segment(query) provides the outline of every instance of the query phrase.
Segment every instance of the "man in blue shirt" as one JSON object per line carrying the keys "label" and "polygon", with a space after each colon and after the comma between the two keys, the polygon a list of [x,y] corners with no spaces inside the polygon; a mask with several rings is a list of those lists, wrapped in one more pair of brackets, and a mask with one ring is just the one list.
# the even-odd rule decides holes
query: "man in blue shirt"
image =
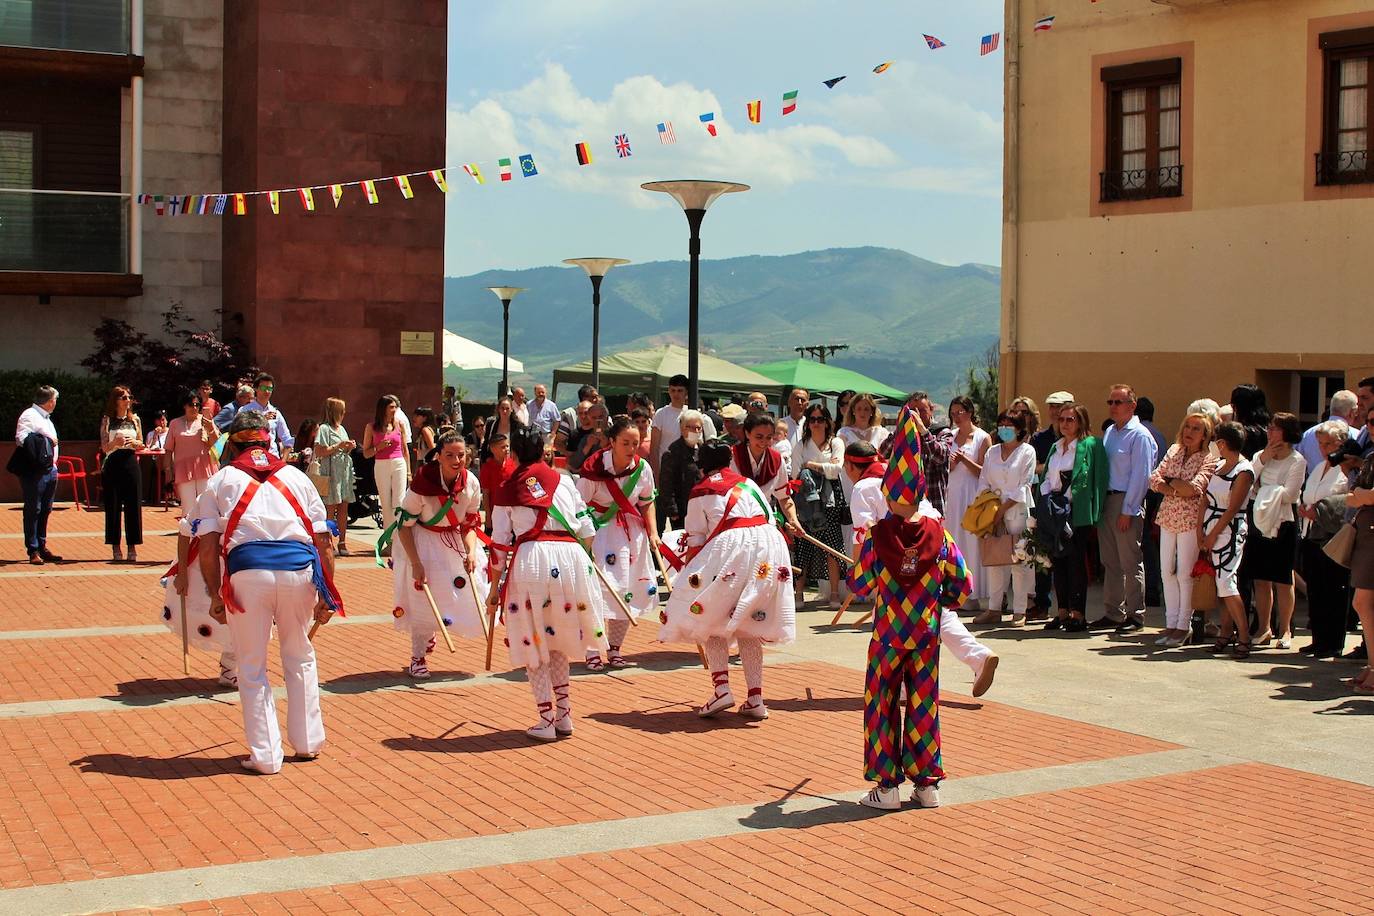
{"label": "man in blue shirt", "polygon": [[560,417],[560,413],[556,403],[547,399],[547,387],[542,384],[535,384],[534,389],[535,398],[528,405],[529,425],[536,427],[544,434],[546,438],[556,432]]}
{"label": "man in blue shirt", "polygon": [[1103,444],[1108,456],[1108,494],[1099,526],[1099,543],[1104,572],[1105,615],[1090,625],[1091,630],[1115,627],[1119,634],[1142,629],[1145,606],[1142,540],[1144,520],[1144,504],[1150,474],[1156,463],[1156,445],[1152,436],[1135,416],[1136,396],[1130,385],[1117,385],[1112,388],[1107,402],[1111,424],[1104,435]]}
{"label": "man in blue shirt", "polygon": [[236,397],[234,401],[225,405],[213,418],[213,423],[221,433],[227,431],[237,413],[253,399],[253,388],[246,384],[238,384],[236,391]]}

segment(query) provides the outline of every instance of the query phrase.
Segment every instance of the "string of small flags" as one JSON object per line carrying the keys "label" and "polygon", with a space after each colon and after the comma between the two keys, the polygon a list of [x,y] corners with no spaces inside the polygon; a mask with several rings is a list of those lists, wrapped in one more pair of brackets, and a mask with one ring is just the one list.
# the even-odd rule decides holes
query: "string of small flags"
{"label": "string of small flags", "polygon": [[[428,176],[440,193],[448,194],[447,168],[436,168],[389,176],[283,189],[225,193],[170,195],[140,193],[135,196],[138,204],[152,206],[157,216],[248,214],[249,198],[265,198],[273,215],[282,213],[282,199],[296,198],[305,212],[317,211],[315,191],[327,191],[334,207],[339,207],[347,189],[358,188],[369,205],[378,204],[382,198],[378,188],[394,185],[404,200],[414,199],[415,193],[410,179]],[[524,179],[539,175],[532,152],[496,160],[499,183],[512,182],[517,169]],[[628,132],[619,132],[612,137],[612,147],[618,159],[632,158],[633,150]],[[673,122],[666,119],[655,126],[660,145],[676,145],[678,138]],[[793,115],[798,109],[799,90],[794,89],[781,93],[780,117]],[[749,124],[762,124],[765,113],[762,98],[746,101],[745,114]],[[979,56],[989,56],[1001,47],[1001,32],[994,32],[982,37],[979,44]],[[574,156],[579,166],[591,166],[594,161],[591,143],[580,141],[574,145]],[[698,121],[709,137],[720,137],[715,110],[698,114]],[[479,186],[487,183],[479,162],[461,164],[461,170]],[[922,38],[931,52],[946,49],[948,44],[936,36],[923,33]],[[1056,16],[1050,15],[1035,21],[1033,32],[1046,32],[1052,30]],[[874,75],[885,74],[896,62],[888,59],[871,68]],[[820,84],[830,91],[847,78],[847,74],[823,80]]]}

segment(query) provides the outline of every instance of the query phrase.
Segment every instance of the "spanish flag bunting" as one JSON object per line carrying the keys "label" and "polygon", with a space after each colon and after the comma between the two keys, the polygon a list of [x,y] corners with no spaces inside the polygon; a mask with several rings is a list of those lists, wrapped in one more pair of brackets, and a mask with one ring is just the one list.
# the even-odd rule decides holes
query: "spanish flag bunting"
{"label": "spanish flag bunting", "polygon": [[306,211],[315,211],[315,205],[312,188],[307,187],[297,189],[303,206]]}
{"label": "spanish flag bunting", "polygon": [[272,212],[275,216],[280,213],[280,192],[275,190],[268,192],[269,200]]}
{"label": "spanish flag bunting", "polygon": [[376,187],[375,180],[365,180],[361,182],[366,198],[369,204],[377,204],[379,199]]}
{"label": "spanish flag bunting", "polygon": [[329,187],[334,206],[337,208],[343,195],[343,188],[342,184],[331,184]]}
{"label": "spanish flag bunting", "polygon": [[512,161],[508,158],[502,158],[498,160],[500,181],[505,182],[512,180]]}
{"label": "spanish flag bunting", "polygon": [[485,179],[480,170],[477,163],[468,163],[463,166],[465,172],[473,179],[476,184],[480,185],[485,183]]}
{"label": "spanish flag bunting", "polygon": [[892,66],[893,61],[886,61],[874,67],[872,72],[875,74],[882,74]]}
{"label": "spanish flag bunting", "polygon": [[755,100],[747,103],[747,114],[749,122],[757,124],[761,122],[761,100]]}
{"label": "spanish flag bunting", "polygon": [[592,155],[589,147],[586,142],[580,142],[575,145],[575,151],[579,166],[585,166],[592,163]]}
{"label": "spanish flag bunting", "polygon": [[795,112],[797,105],[798,89],[783,93],[782,100],[782,109],[781,114],[785,116]]}
{"label": "spanish flag bunting", "polygon": [[448,193],[448,187],[443,169],[431,170],[428,173],[441,193]]}
{"label": "spanish flag bunting", "polygon": [[246,215],[247,210],[246,205],[246,196],[242,193],[236,193],[234,196],[234,215],[239,216]]}
{"label": "spanish flag bunting", "polygon": [[407,176],[403,175],[395,176],[395,181],[402,194],[405,199],[411,199],[415,196]]}

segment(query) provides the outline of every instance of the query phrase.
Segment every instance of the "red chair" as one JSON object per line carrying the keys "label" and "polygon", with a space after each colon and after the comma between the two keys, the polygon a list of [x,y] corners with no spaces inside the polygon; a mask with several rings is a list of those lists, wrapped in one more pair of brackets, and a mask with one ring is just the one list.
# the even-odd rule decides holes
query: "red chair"
{"label": "red chair", "polygon": [[79,458],[60,456],[55,461],[58,472],[57,477],[58,485],[65,480],[71,481],[72,487],[73,503],[79,509],[84,508],[88,511],[92,511],[88,481],[88,476],[83,460]]}

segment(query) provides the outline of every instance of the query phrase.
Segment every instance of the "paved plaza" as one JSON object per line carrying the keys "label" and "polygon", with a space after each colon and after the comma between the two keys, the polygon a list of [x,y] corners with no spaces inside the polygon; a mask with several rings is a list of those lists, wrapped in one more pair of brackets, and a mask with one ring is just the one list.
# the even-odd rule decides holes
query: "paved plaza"
{"label": "paved plaza", "polygon": [[216,687],[214,657],[193,651],[191,678],[181,676],[180,643],[156,620],[163,600],[157,577],[174,556],[174,513],[147,509],[140,566],[103,563],[103,516],[63,507],[53,515],[50,547],[68,560],[36,570],[24,564],[18,506],[0,508],[0,914],[132,912],[221,913],[835,913],[847,911],[969,913],[1369,913],[1369,825],[1374,822],[1373,699],[1353,696],[1340,683],[1356,670],[1349,662],[1310,662],[1295,652],[1258,651],[1241,663],[1196,648],[1155,650],[1152,636],[1068,636],[1005,628],[981,634],[1003,658],[992,693],[971,700],[969,671],[946,656],[942,702],[945,768],[942,808],[880,815],[861,807],[864,631],[830,624],[829,609],[799,612],[797,644],[766,656],[767,722],[700,721],[692,710],[710,691],[695,652],[654,645],[655,625],[634,629],[627,649],[638,666],[613,673],[573,674],[574,739],[536,747],[523,734],[535,716],[523,675],[509,672],[499,645],[494,673],[483,673],[482,647],[468,641],[430,657],[434,678],[420,686],[402,675],[409,643],[390,626],[391,578],[368,558],[341,559],[338,583],[352,613],[324,627],[316,639],[329,744],[321,758],[266,777],[245,774],[237,692]]}

